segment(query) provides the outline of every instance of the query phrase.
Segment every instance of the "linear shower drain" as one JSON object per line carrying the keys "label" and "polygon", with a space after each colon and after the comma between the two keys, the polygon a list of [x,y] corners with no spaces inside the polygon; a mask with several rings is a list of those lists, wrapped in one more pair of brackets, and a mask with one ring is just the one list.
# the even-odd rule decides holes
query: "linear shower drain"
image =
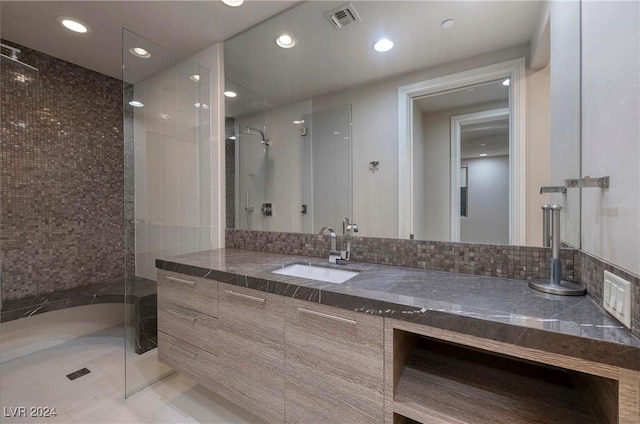
{"label": "linear shower drain", "polygon": [[65,376],[70,380],[74,380],[85,375],[90,373],[91,372],[90,370],[86,368],[81,368],[83,369],[78,370],[67,375]]}

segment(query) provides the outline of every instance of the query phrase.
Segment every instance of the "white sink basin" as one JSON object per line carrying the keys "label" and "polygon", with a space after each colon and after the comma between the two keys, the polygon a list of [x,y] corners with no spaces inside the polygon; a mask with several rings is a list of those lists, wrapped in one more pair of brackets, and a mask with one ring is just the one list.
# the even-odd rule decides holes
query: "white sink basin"
{"label": "white sink basin", "polygon": [[308,265],[294,264],[271,272],[272,273],[320,281],[337,284],[343,283],[358,274],[358,272],[328,268]]}

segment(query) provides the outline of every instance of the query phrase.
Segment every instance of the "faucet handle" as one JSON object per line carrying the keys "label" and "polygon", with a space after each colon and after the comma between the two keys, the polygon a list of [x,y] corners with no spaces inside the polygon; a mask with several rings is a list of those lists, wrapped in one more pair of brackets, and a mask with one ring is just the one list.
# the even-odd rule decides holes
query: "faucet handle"
{"label": "faucet handle", "polygon": [[329,250],[329,262],[335,264],[339,263],[336,261],[343,259],[342,254],[342,252],[337,250]]}

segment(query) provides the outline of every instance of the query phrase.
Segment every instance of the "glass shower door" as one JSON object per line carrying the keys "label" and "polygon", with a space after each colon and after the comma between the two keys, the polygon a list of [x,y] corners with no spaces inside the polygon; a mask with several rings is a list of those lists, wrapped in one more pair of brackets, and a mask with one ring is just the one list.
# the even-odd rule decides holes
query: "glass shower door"
{"label": "glass shower door", "polygon": [[123,77],[125,137],[125,211],[126,281],[125,387],[127,397],[171,373],[171,369],[157,360],[157,324],[156,259],[181,254],[210,249],[212,221],[211,204],[211,178],[212,160],[209,125],[210,119],[210,71],[189,60],[186,60],[142,37],[123,30]]}

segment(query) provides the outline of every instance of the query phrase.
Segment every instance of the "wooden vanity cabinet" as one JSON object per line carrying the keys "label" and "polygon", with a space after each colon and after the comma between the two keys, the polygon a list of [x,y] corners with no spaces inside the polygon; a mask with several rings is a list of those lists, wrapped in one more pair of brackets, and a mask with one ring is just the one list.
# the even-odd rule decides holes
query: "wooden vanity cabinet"
{"label": "wooden vanity cabinet", "polygon": [[214,317],[218,317],[218,283],[213,280],[161,270],[158,270],[158,279],[157,286],[159,302],[168,302],[178,306],[205,314]]}
{"label": "wooden vanity cabinet", "polygon": [[382,318],[286,297],[285,338],[285,406],[287,423],[383,423],[384,330]]}
{"label": "wooden vanity cabinet", "polygon": [[421,423],[456,424],[512,423],[579,424],[636,424],[640,423],[638,372],[598,363],[412,323],[385,319],[386,374],[385,383],[385,424]]}
{"label": "wooden vanity cabinet", "polygon": [[284,296],[227,284],[219,283],[219,342],[221,347],[219,355],[220,366],[218,371],[219,379],[216,392],[258,416],[272,423],[283,423],[284,416]]}
{"label": "wooden vanity cabinet", "polygon": [[640,424],[640,373],[634,371],[408,322],[379,317],[228,284],[159,270],[158,297],[159,359],[222,396],[271,423],[357,424],[474,423],[602,423]]}
{"label": "wooden vanity cabinet", "polygon": [[190,377],[207,387],[214,388],[219,378],[217,372],[219,368],[218,320],[216,316],[218,311],[218,285],[216,281],[159,270],[158,275],[158,354],[159,360]]}

